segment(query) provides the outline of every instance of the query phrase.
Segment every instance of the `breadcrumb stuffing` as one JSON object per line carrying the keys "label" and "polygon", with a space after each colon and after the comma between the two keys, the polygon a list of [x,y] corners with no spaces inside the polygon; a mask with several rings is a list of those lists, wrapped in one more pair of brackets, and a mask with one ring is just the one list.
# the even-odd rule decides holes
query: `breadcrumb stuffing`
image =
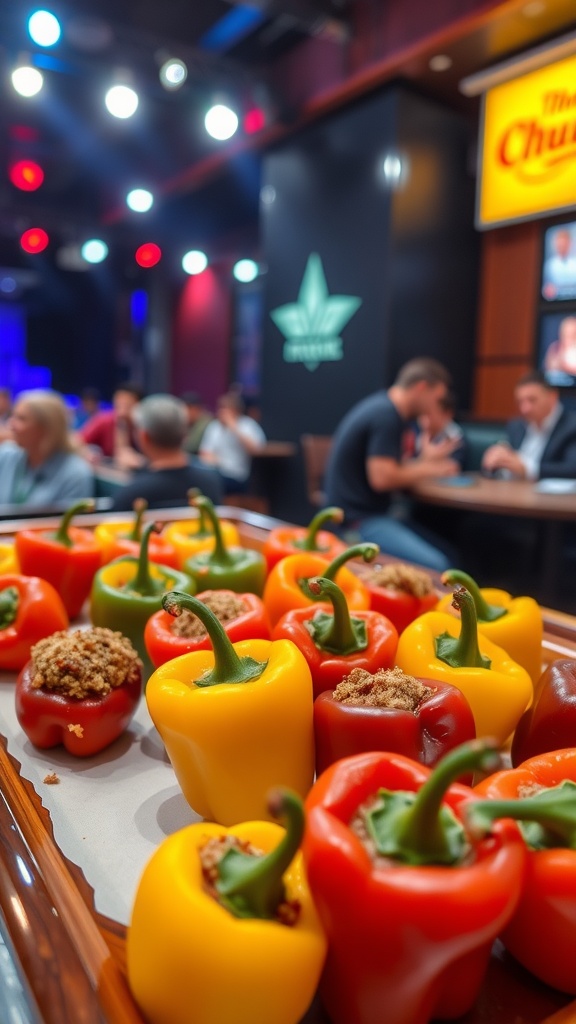
{"label": "breadcrumb stuffing", "polygon": [[60,780],[59,776],[55,773],[48,773],[43,780],[44,784],[50,785],[59,784]]}
{"label": "breadcrumb stuffing", "polygon": [[[42,688],[80,699],[89,696],[103,696],[125,683],[135,682],[142,669],[142,663],[130,640],[122,634],[103,627],[95,627],[87,630],[59,631],[35,644],[31,650],[31,686],[35,689]],[[82,727],[72,726],[71,732]]]}
{"label": "breadcrumb stuffing", "polygon": [[362,577],[365,582],[373,585],[402,591],[418,598],[424,597],[433,592],[434,586],[431,576],[425,572],[411,565],[399,562],[375,565],[365,569],[362,573]]}
{"label": "breadcrumb stuffing", "polygon": [[79,739],[83,738],[84,733],[84,729],[82,725],[78,724],[73,724],[69,723],[68,726],[68,731],[75,734]]}
{"label": "breadcrumb stuffing", "polygon": [[[220,898],[216,885],[219,877],[218,866],[222,859],[229,850],[234,849],[246,855],[256,857],[262,857],[264,852],[245,840],[241,839],[233,834],[228,833],[220,836],[207,838],[205,843],[198,848],[204,882],[206,890],[217,902]],[[301,907],[298,900],[290,900],[286,898],[277,906],[275,920],[282,924],[292,927],[296,925],[300,915]]]}
{"label": "breadcrumb stuffing", "polygon": [[[216,616],[220,621],[224,625],[237,618],[248,610],[247,604],[242,598],[230,591],[207,591],[202,601]],[[188,639],[202,639],[208,634],[204,625],[196,615],[187,609],[183,609],[181,613],[171,624],[170,629],[174,635]]]}
{"label": "breadcrumb stuffing", "polygon": [[333,692],[333,698],[338,702],[349,705],[391,708],[415,712],[421,702],[435,691],[411,675],[406,675],[398,666],[390,669],[380,669],[374,675],[362,668],[356,668],[340,682]]}

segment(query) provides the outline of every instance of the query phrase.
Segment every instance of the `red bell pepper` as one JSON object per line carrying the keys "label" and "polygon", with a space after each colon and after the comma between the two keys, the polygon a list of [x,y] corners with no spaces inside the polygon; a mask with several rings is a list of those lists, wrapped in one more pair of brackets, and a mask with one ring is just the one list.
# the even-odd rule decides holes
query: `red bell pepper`
{"label": "red bell pepper", "polygon": [[[148,506],[147,500],[140,498],[134,502],[133,507],[135,515],[133,523],[125,520],[105,520],[95,528],[94,535],[101,545],[103,553],[102,565],[126,555],[138,557],[142,538],[143,516]],[[175,547],[165,537],[161,532],[150,535],[148,542],[148,556],[150,561],[173,568],[178,568],[178,559]]]}
{"label": "red bell pepper", "polygon": [[448,751],[464,742],[475,738],[474,718],[469,704],[461,691],[447,683],[410,677],[397,668],[382,670],[373,675],[355,672],[332,691],[321,693],[314,702],[314,723],[317,776],[340,758],[375,750],[399,753],[432,768]]}
{"label": "red bell pepper", "polygon": [[390,668],[396,651],[398,636],[396,629],[388,619],[376,612],[360,611],[351,616],[343,590],[329,578],[313,577],[307,581],[310,592],[316,598],[326,597],[333,607],[333,613],[328,610],[329,606],[298,608],[284,614],[272,630],[273,640],[288,639],[295,643],[307,661],[311,672],[315,697],[326,690],[333,690],[354,668],[374,672],[381,668]]}
{"label": "red bell pepper", "polygon": [[56,532],[34,529],[21,530],[16,534],[15,541],[17,555],[22,574],[39,576],[52,584],[58,592],[70,619],[74,619],[80,612],[89,594],[95,574],[102,564],[102,548],[91,530],[85,528],[70,526],[72,518],[78,512],[91,510],[94,506],[92,501],[82,501],[73,505],[64,515],[59,528]]}
{"label": "red bell pepper", "polygon": [[138,705],[142,691],[142,664],[129,639],[108,629],[93,629],[57,633],[35,645],[31,653],[31,659],[20,672],[16,683],[15,704],[18,721],[31,743],[40,749],[51,748],[62,744],[69,753],[82,757],[93,755],[111,744],[128,726]]}
{"label": "red bell pepper", "polygon": [[[178,656],[194,651],[212,649],[212,643],[206,629],[192,612],[184,610],[178,618],[161,609],[150,616],[144,630],[144,642],[150,659],[155,668]],[[262,599],[250,592],[241,594],[228,590],[208,590],[195,596],[207,605],[221,621],[227,635],[232,643],[253,639],[270,640],[270,631]]]}
{"label": "red bell pepper", "polygon": [[359,573],[370,594],[370,608],[387,616],[400,633],[415,619],[420,615],[435,608],[439,599],[430,574],[411,565],[399,562],[390,562],[359,569]]}
{"label": "red bell pepper", "polygon": [[535,687],[533,702],[520,718],[514,733],[511,750],[511,759],[514,766],[538,754],[576,745],[576,662],[570,659],[556,661],[549,665],[541,675]]}
{"label": "red bell pepper", "polygon": [[0,670],[19,671],[29,659],[32,646],[38,641],[58,631],[66,629],[69,623],[68,616],[59,595],[51,584],[38,577],[28,577],[20,574],[13,573],[0,576]]}
{"label": "red bell pepper", "polygon": [[336,507],[327,507],[318,512],[307,527],[285,526],[274,528],[269,533],[262,550],[267,562],[268,572],[283,558],[301,551],[315,552],[330,560],[346,549],[347,545],[333,533],[320,528],[329,521],[341,523],[343,519],[343,510]]}
{"label": "red bell pepper", "polygon": [[515,769],[497,772],[475,787],[474,794],[487,799],[470,806],[467,819],[477,832],[489,833],[493,817],[513,817],[520,821],[529,850],[526,879],[519,904],[513,917],[501,935],[504,945],[520,963],[544,983],[576,996],[576,748],[559,750],[529,759]]}
{"label": "red bell pepper", "polygon": [[426,1024],[432,1018],[452,1018],[468,1012],[478,993],[494,940],[510,919],[520,897],[527,855],[519,829],[511,820],[498,821],[490,838],[477,841],[466,832],[461,818],[464,803],[474,799],[472,790],[453,781],[474,768],[489,770],[499,761],[494,741],[477,740],[451,751],[432,771],[398,754],[371,752],[339,760],[321,775],[306,798],[307,822],[302,850],[312,895],[328,939],[329,952],[320,990],[331,1024]]}

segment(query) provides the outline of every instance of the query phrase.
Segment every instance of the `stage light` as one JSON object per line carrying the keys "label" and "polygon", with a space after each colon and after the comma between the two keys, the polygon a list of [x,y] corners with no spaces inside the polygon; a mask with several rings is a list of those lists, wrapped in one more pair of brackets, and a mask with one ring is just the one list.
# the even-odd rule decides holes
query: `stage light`
{"label": "stage light", "polygon": [[44,10],[39,10],[30,16],[28,23],[28,31],[31,38],[37,45],[48,47],[55,45],[58,41],[61,35],[61,29],[60,24],[55,15],[48,11]]}
{"label": "stage light", "polygon": [[237,261],[233,268],[233,275],[236,280],[243,283],[250,283],[258,276],[259,270],[258,264],[253,259],[242,259]]}
{"label": "stage light", "polygon": [[197,275],[202,273],[206,268],[208,264],[207,256],[202,251],[196,250],[190,250],[182,257],[182,267],[185,272],[190,275]]}
{"label": "stage light", "polygon": [[238,116],[232,109],[223,104],[219,103],[211,107],[206,114],[205,119],[205,126],[206,130],[210,136],[219,141],[224,141],[232,137],[238,129]]}
{"label": "stage light", "polygon": [[126,202],[129,208],[135,212],[143,213],[148,211],[152,207],[154,199],[153,195],[149,190],[138,188],[130,191],[126,197]]}
{"label": "stage light", "polygon": [[43,86],[43,76],[38,69],[26,64],[18,66],[12,73],[11,78],[13,87],[18,94],[24,97],[29,98],[38,94]]}
{"label": "stage light", "polygon": [[44,180],[44,171],[38,164],[30,160],[20,160],[10,166],[9,173],[10,180],[15,187],[25,191],[34,191],[40,187]]}
{"label": "stage light", "polygon": [[108,254],[108,247],[105,242],[99,239],[90,239],[83,244],[81,248],[81,255],[86,262],[93,264],[97,264],[105,260]]}
{"label": "stage light", "polygon": [[121,119],[127,119],[134,115],[137,109],[139,102],[139,97],[135,90],[126,85],[119,84],[110,88],[107,92],[105,98],[105,104],[108,111],[112,116]]}
{"label": "stage light", "polygon": [[42,252],[47,246],[49,242],[49,235],[41,228],[30,228],[23,233],[20,239],[21,246],[27,253],[34,254]]}
{"label": "stage light", "polygon": [[177,58],[170,58],[164,62],[160,69],[159,76],[161,83],[166,90],[175,91],[181,87],[186,80],[188,72],[186,65],[183,61]]}
{"label": "stage light", "polygon": [[154,266],[160,261],[162,254],[160,247],[154,243],[145,243],[136,250],[135,257],[137,264],[143,268],[150,268]]}
{"label": "stage light", "polygon": [[264,111],[261,108],[255,107],[246,112],[243,119],[243,125],[244,131],[248,134],[254,134],[262,130],[266,124],[266,116]]}

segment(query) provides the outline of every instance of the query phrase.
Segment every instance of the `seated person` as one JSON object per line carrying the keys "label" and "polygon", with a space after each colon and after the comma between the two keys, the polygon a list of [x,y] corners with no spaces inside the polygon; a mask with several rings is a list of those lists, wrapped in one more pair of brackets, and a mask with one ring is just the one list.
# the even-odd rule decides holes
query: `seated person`
{"label": "seated person", "polygon": [[534,480],[542,478],[576,478],[576,413],[567,411],[560,401],[558,392],[539,371],[532,371],[520,378],[513,393],[521,416],[511,421],[507,427],[508,439],[488,448],[484,454],[482,462],[483,470],[494,475],[502,475],[510,478]]}
{"label": "seated person", "polygon": [[462,428],[454,419],[456,408],[456,401],[453,392],[447,392],[445,396],[440,397],[429,411],[418,418],[418,429],[414,435],[414,447],[413,456],[420,457],[428,444],[438,444],[445,440],[453,440],[458,442],[457,447],[451,452],[451,459],[455,460],[462,470],[466,455],[466,442]]}
{"label": "seated person", "polygon": [[12,411],[12,396],[9,388],[5,387],[0,387],[0,442],[11,438],[10,423],[10,419]]}
{"label": "seated person", "polygon": [[32,390],[19,394],[10,421],[12,439],[0,444],[0,503],[21,505],[23,509],[71,503],[77,499],[93,497],[94,492],[93,472],[86,461],[75,452],[68,424],[68,411],[64,400],[55,392],[48,390]]}
{"label": "seated person", "polygon": [[236,392],[230,392],[220,397],[218,401],[216,418],[207,426],[200,448],[200,459],[216,467],[222,478],[226,494],[246,492],[250,474],[252,457],[267,440],[262,427],[253,419],[243,414],[243,400]]}
{"label": "seated person", "polygon": [[78,430],[100,411],[100,393],[97,388],[91,387],[86,387],[80,393],[78,406],[76,407],[74,417],[74,429]]}
{"label": "seated person", "polygon": [[213,419],[212,415],[205,406],[199,394],[194,391],[190,391],[184,393],[181,397],[187,407],[188,429],[184,442],[184,446],[185,450],[192,454],[197,454],[200,448],[201,442],[207,426]]}
{"label": "seated person", "polygon": [[410,361],[401,368],[393,385],[387,390],[380,390],[358,402],[342,420],[335,433],[325,477],[326,503],[343,508],[345,515],[344,527],[355,531],[362,540],[377,543],[383,552],[412,561],[441,572],[449,567],[452,559],[443,553],[441,540],[432,535],[422,536],[423,529],[395,519],[389,514],[393,491],[409,488],[420,479],[457,474],[459,466],[451,457],[459,441],[449,439],[425,446],[417,458],[403,460],[403,436],[411,421],[429,412],[446,393],[451,383],[450,375],[443,365],[432,359],[419,358]]}
{"label": "seated person", "polygon": [[187,428],[186,406],[180,399],[168,394],[159,394],[146,397],[134,407],[133,415],[138,445],[147,460],[147,465],[136,470],[130,482],[120,488],[113,500],[113,510],[130,510],[136,498],[145,498],[150,508],[160,508],[186,506],[188,490],[197,488],[217,505],[222,499],[222,487],[219,475],[216,471],[202,465],[182,448]]}
{"label": "seated person", "polygon": [[112,402],[112,408],[99,411],[87,421],[79,431],[79,436],[85,447],[83,453],[91,462],[98,461],[100,457],[112,459],[119,468],[130,469],[143,465],[145,460],[141,452],[137,450],[134,427],[131,421],[132,410],[142,396],[142,390],[136,385],[126,383],[118,386],[114,392]]}

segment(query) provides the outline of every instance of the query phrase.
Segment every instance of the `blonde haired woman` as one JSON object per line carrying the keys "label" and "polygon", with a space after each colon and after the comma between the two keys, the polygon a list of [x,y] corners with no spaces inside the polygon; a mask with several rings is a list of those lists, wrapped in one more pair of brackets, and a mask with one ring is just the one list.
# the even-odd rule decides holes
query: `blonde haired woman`
{"label": "blonde haired woman", "polygon": [[9,423],[12,439],[0,444],[0,504],[16,504],[25,508],[49,506],[94,495],[93,473],[86,461],[74,452],[69,427],[68,410],[63,400],[56,392],[48,390],[34,390],[20,393],[15,403]]}

